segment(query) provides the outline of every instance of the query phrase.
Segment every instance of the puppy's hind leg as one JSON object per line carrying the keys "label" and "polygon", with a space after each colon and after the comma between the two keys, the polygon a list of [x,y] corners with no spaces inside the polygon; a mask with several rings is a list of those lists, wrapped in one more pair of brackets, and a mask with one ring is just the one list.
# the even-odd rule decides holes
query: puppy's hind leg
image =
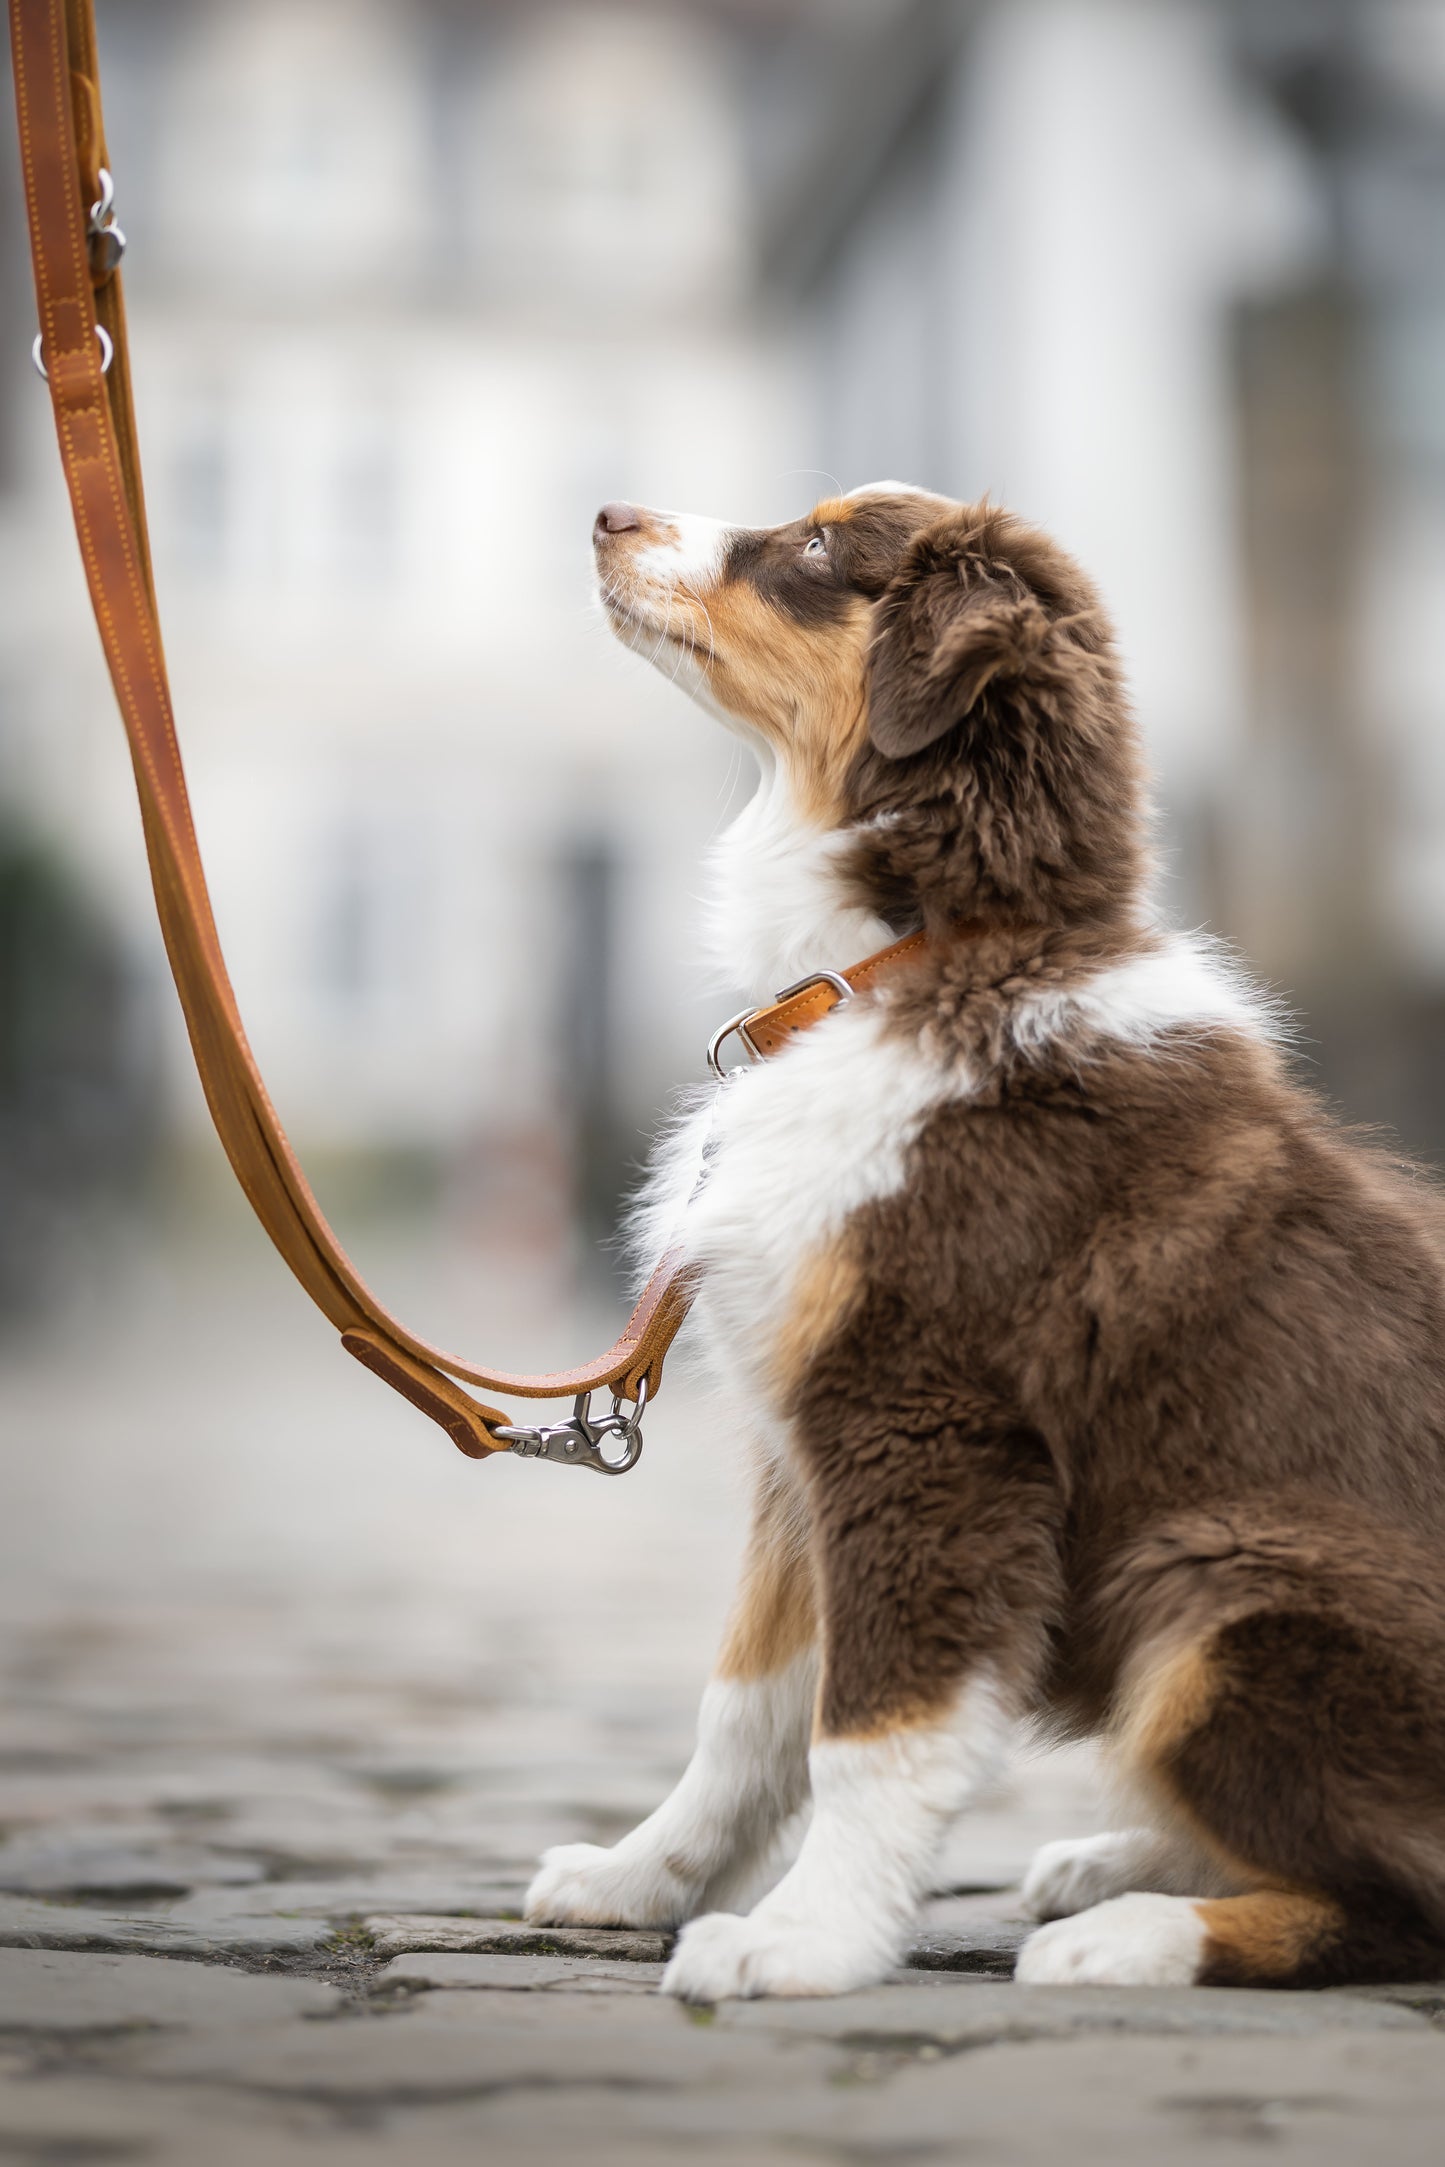
{"label": "puppy's hind leg", "polygon": [[612,1848],[579,1843],[547,1851],[526,1898],[526,1917],[536,1923],[672,1927],[748,1883],[763,1865],[784,1823],[807,1801],[807,1746],[817,1679],[812,1578],[797,1501],[777,1479],[764,1479],[759,1491],[743,1577],[713,1678],[702,1696],[695,1753],[675,1789],[656,1811]]}
{"label": "puppy's hind leg", "polygon": [[1016,1976],[1025,1984],[1318,1986],[1438,1977],[1445,1971],[1445,1901],[1421,1835],[1445,1832],[1445,1727],[1437,1702],[1434,1651],[1406,1636],[1352,1624],[1296,1601],[1289,1607],[1261,1607],[1145,1664],[1123,1725],[1123,1744],[1171,1817],[1193,1829],[1242,1893],[1220,1899],[1199,1888],[1186,1895],[1126,1894],[1040,1929],[1022,1951]]}

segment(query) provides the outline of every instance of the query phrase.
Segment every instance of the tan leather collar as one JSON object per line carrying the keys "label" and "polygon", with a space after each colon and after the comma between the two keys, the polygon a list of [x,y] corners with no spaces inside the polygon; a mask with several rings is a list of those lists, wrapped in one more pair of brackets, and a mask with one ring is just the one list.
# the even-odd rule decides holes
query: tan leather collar
{"label": "tan leather collar", "polygon": [[[722,1077],[721,1051],[729,1036],[738,1035],[754,1061],[779,1052],[795,1035],[816,1023],[842,1003],[888,977],[900,965],[916,960],[930,945],[930,936],[920,929],[839,972],[817,971],[780,992],[772,1003],[737,1013],[720,1028],[708,1045],[708,1061],[715,1075]],[[957,939],[986,930],[979,920],[957,921],[950,930]]]}

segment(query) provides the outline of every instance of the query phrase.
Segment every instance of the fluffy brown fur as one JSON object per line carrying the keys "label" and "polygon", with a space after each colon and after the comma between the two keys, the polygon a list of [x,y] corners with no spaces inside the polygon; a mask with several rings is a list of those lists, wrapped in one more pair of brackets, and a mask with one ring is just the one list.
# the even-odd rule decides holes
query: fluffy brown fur
{"label": "fluffy brown fur", "polygon": [[1037,529],[986,505],[934,520],[912,539],[876,607],[868,671],[869,733],[849,778],[849,810],[862,829],[856,860],[860,881],[890,917],[918,914],[932,929],[961,916],[1076,928],[1125,920],[1137,906],[1144,864],[1140,761],[1107,626],[1092,585]]}

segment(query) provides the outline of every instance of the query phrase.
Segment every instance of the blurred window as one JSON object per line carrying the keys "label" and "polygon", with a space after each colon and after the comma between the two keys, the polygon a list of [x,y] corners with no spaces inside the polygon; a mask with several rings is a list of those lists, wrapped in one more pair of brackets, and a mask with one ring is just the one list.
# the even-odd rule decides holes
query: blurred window
{"label": "blurred window", "polygon": [[[365,0],[251,0],[247,5],[191,9],[177,24],[174,59],[176,95],[167,112],[159,150],[157,218],[161,251],[192,274],[223,265],[232,292],[251,281],[277,292],[302,280],[309,291],[359,286],[375,279],[378,266],[403,267],[423,248],[431,216],[426,87],[416,26],[407,12]],[[213,190],[196,186],[197,175],[224,175],[226,248],[215,247],[217,204]]]}

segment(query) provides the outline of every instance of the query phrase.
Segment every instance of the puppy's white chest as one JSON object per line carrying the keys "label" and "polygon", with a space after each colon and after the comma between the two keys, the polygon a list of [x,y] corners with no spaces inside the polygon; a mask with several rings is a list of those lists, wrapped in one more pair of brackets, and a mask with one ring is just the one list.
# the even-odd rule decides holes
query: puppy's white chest
{"label": "puppy's white chest", "polygon": [[863,1206],[895,1192],[907,1177],[908,1150],[932,1107],[957,1090],[917,1048],[883,1032],[880,1007],[863,1003],[835,1012],[778,1056],[738,1075],[679,1132],[667,1154],[666,1204],[658,1184],[655,1233],[680,1234],[687,1253],[702,1273],[692,1332],[717,1382],[742,1392],[755,1419],[769,1415],[769,1360],[792,1307],[799,1271],[839,1238],[850,1216]]}

